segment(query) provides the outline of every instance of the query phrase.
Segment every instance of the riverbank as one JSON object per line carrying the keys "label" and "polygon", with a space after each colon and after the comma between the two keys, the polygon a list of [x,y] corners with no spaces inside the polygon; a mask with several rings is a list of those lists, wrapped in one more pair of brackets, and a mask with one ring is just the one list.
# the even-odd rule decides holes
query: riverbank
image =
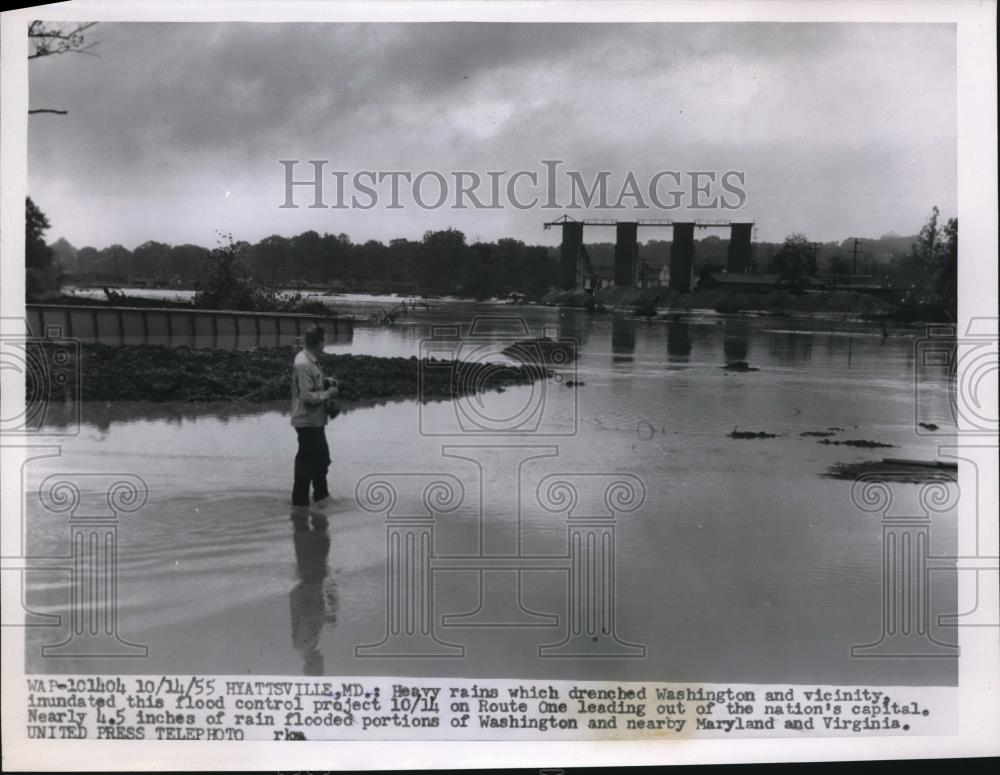
{"label": "riverbank", "polygon": [[[290,367],[298,349],[291,345],[244,350],[198,349],[152,345],[113,346],[87,343],[79,348],[79,395],[66,394],[74,388],[57,382],[58,374],[50,369],[48,396],[86,401],[215,402],[222,401],[260,403],[290,398]],[[478,389],[497,390],[534,381],[543,374],[538,368],[487,363],[465,363],[460,366],[461,380],[453,378],[459,363],[439,360],[424,361],[432,368],[422,368],[418,358],[386,357],[343,354],[322,354],[319,363],[325,374],[336,376],[340,384],[340,397],[344,402],[416,398],[447,400],[474,392]]]}
{"label": "riverbank", "polygon": [[[928,323],[952,323],[954,318],[942,305],[926,304],[895,305],[867,294],[843,290],[794,294],[786,290],[762,292],[740,292],[729,289],[703,289],[684,294],[662,287],[641,289],[628,287],[608,286],[593,294],[582,289],[551,290],[535,300],[506,308],[519,311],[534,305],[602,312],[616,311],[649,318],[709,310],[722,314],[750,313],[778,317],[833,316],[885,325],[917,326]],[[272,311],[306,314],[349,315],[359,324],[390,326],[418,312],[456,304],[480,304],[492,308],[501,303],[501,299],[479,300],[456,297],[418,297],[342,294],[304,295],[298,292],[281,291],[285,295]],[[190,299],[141,296],[146,291],[131,289],[128,293],[107,298],[97,298],[91,295],[65,295],[45,302],[78,305],[195,308]]]}
{"label": "riverbank", "polygon": [[608,286],[593,294],[581,289],[548,292],[541,300],[545,305],[592,309],[625,310],[644,316],[654,317],[659,311],[680,312],[698,309],[711,309],[720,313],[755,312],[783,315],[817,313],[836,313],[875,317],[892,315],[895,306],[870,295],[848,291],[795,294],[785,290],[776,290],[765,293],[735,291],[724,289],[699,290],[684,294],[668,288],[654,288],[642,289]]}
{"label": "riverbank", "polygon": [[[205,309],[209,308],[195,304],[193,298],[183,299],[178,296],[173,298],[141,296],[110,288],[104,288],[104,298],[69,294],[64,294],[45,299],[29,300],[30,303],[82,306],[109,306],[155,308]],[[232,309],[235,311],[277,312],[319,315],[337,314],[332,305],[313,297],[307,297],[300,293],[277,295],[272,303],[265,304],[253,309]]]}
{"label": "riverbank", "polygon": [[[362,294],[319,294],[281,288],[274,303],[255,311],[331,316],[352,317],[356,322],[382,326],[389,325],[417,310],[426,311],[441,304],[475,301],[451,297],[420,297]],[[200,308],[194,304],[192,291],[179,289],[172,292],[167,289],[130,289],[123,291],[108,288],[104,291],[86,288],[28,303],[93,307],[126,307],[195,310]]]}

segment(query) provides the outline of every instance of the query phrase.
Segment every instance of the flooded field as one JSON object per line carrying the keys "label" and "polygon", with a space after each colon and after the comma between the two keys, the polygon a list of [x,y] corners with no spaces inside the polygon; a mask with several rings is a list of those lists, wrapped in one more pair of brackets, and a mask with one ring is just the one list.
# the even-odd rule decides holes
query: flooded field
{"label": "flooded field", "polygon": [[[61,455],[35,459],[25,467],[28,553],[65,556],[70,542],[66,516],[42,505],[37,491],[52,474],[122,473],[138,476],[150,492],[145,507],[122,515],[117,529],[118,635],[127,642],[149,646],[146,659],[79,659],[43,657],[39,647],[67,640],[66,627],[28,629],[28,669],[43,672],[443,675],[738,682],[810,682],[865,684],[955,684],[955,659],[852,659],[850,647],[880,640],[883,614],[882,523],[852,502],[852,483],[823,476],[833,464],[891,457],[933,459],[950,439],[946,367],[917,365],[917,332],[840,321],[699,315],[650,322],[564,310],[455,303],[413,313],[393,328],[357,328],[351,341],[327,349],[376,355],[483,357],[517,334],[520,314],[531,335],[546,333],[578,342],[580,360],[558,366],[552,379],[456,402],[398,402],[347,411],[328,426],[336,500],[328,531],[293,532],[289,504],[295,440],[285,405],[257,409],[161,405],[85,406],[80,434],[61,440]],[[39,615],[67,612],[67,570],[28,572],[27,608]],[[931,554],[955,554],[955,512],[934,515],[930,530]],[[957,603],[954,573],[934,574],[930,603],[933,614],[954,613]],[[402,520],[417,543],[402,576],[386,572]],[[606,551],[587,554],[586,580],[571,557],[590,530],[606,537]],[[916,509],[917,484],[892,485]],[[892,447],[862,448],[825,442],[870,440]],[[955,631],[931,625],[934,639],[953,644]],[[474,315],[509,317],[468,330]],[[740,359],[757,371],[730,371],[721,367]],[[766,433],[763,438],[732,438],[733,430]],[[627,482],[632,494],[619,501],[618,481]],[[597,577],[606,585],[595,591],[585,586]],[[593,647],[584,643],[598,621]]]}

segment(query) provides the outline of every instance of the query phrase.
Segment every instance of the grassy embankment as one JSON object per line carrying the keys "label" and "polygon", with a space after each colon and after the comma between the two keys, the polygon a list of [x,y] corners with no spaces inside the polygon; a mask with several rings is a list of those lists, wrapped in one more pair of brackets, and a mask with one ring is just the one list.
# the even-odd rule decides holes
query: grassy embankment
{"label": "grassy embankment", "polygon": [[[290,399],[290,368],[297,349],[291,345],[247,350],[198,349],[157,345],[114,346],[94,344],[82,346],[80,352],[80,396],[65,396],[83,401],[212,402],[231,401],[259,403]],[[539,369],[491,364],[461,364],[461,379],[453,379],[456,363],[437,360],[426,362],[430,367],[421,370],[418,358],[389,358],[361,355],[324,355],[319,360],[325,374],[337,376],[340,386],[340,399],[347,402],[390,399],[423,398],[446,400],[474,392],[478,386],[492,390],[530,382],[543,374]],[[63,395],[63,387],[52,384],[49,395]]]}

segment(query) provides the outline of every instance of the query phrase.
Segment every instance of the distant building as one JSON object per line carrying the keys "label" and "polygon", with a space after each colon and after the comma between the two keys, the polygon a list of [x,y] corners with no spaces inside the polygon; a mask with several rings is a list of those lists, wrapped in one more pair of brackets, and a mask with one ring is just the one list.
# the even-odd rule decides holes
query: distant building
{"label": "distant building", "polygon": [[639,288],[665,287],[669,285],[670,273],[668,257],[654,255],[639,258],[637,269],[637,284]]}
{"label": "distant building", "polygon": [[[593,258],[585,246],[581,246],[577,264],[576,287],[595,292],[609,286],[615,285],[615,266],[613,260],[602,260]],[[669,262],[666,257],[651,256],[638,259],[635,266],[635,281],[633,285],[640,288],[665,287],[669,284]]]}
{"label": "distant building", "polygon": [[853,290],[881,290],[888,287],[887,283],[877,277],[870,275],[830,275],[814,278],[824,282],[828,288],[834,289]]}
{"label": "distant building", "polygon": [[614,284],[615,270],[613,262],[603,263],[593,261],[585,245],[580,246],[577,263],[576,286],[595,293],[603,288]]}
{"label": "distant building", "polygon": [[[774,273],[751,274],[716,271],[706,273],[698,287],[728,289],[747,291],[771,291],[787,285],[783,283],[779,274]],[[807,286],[812,285],[813,278],[809,278]]]}
{"label": "distant building", "polygon": [[[799,288],[806,292],[816,292],[845,291],[868,294],[888,299],[896,298],[901,292],[877,277],[865,275],[820,275],[805,277]],[[773,273],[749,274],[717,271],[704,274],[699,287],[737,290],[749,292],[765,292],[789,288],[788,282],[781,279],[781,274]]]}

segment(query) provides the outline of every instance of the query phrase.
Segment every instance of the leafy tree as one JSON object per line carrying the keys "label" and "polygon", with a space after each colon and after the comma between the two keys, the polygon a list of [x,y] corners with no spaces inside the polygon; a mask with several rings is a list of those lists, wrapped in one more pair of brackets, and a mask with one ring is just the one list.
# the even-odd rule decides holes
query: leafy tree
{"label": "leafy tree", "polygon": [[[376,240],[368,240],[363,244],[354,246],[354,254],[357,259],[358,271],[366,281],[373,282],[386,277],[388,268],[387,263],[387,252],[384,244]],[[328,261],[328,274],[331,268]]]}
{"label": "leafy tree", "polygon": [[928,295],[932,286],[934,271],[938,262],[938,256],[941,250],[941,231],[938,225],[939,211],[935,205],[927,221],[921,229],[916,242],[911,244],[911,256],[916,275],[914,283],[924,297]]}
{"label": "leafy tree", "polygon": [[417,269],[419,258],[420,244],[403,238],[398,238],[390,241],[387,251],[388,255],[388,270],[387,279],[393,283],[397,283],[415,279],[417,275]]}
{"label": "leafy tree", "polygon": [[273,286],[282,281],[289,279],[288,271],[291,264],[291,249],[288,238],[278,235],[270,235],[256,245],[251,257],[251,267],[256,277],[265,279]]}
{"label": "leafy tree", "polygon": [[[711,271],[717,271],[727,266],[729,239],[724,240],[716,234],[710,234],[697,242],[694,257],[694,270],[696,275],[700,275],[703,268]],[[669,261],[670,250],[666,249],[660,254]]]}
{"label": "leafy tree", "polygon": [[935,275],[935,282],[937,294],[941,302],[950,313],[953,319],[957,318],[957,287],[958,265],[958,218],[950,218],[943,229],[944,245],[940,257]]}
{"label": "leafy tree", "polygon": [[942,306],[954,315],[957,311],[958,223],[956,218],[949,219],[943,227],[939,225],[940,210],[935,205],[911,248],[911,264],[914,275],[914,285],[921,301]]}
{"label": "leafy tree", "polygon": [[[342,233],[335,235],[325,234],[322,240],[326,266],[325,270],[328,278],[342,281],[349,278],[360,278],[365,276],[366,268],[359,261],[359,252],[348,235]],[[369,268],[367,276],[377,278],[384,282],[387,276],[373,274],[374,270]]]}
{"label": "leafy tree", "polygon": [[155,241],[150,240],[136,247],[132,254],[132,259],[130,267],[130,274],[150,278],[164,277],[167,273],[171,249],[169,245]]}
{"label": "leafy tree", "polygon": [[26,240],[25,244],[26,296],[28,301],[58,294],[61,288],[62,274],[53,250],[45,241],[44,234],[51,226],[44,213],[27,197],[26,202]]}
{"label": "leafy tree", "polygon": [[787,237],[772,258],[771,263],[772,268],[791,289],[796,290],[804,287],[809,276],[816,273],[816,255],[814,247],[802,233],[795,233]]}
{"label": "leafy tree", "polygon": [[481,300],[489,297],[503,286],[503,271],[496,254],[497,246],[490,243],[476,242],[471,246],[464,262],[457,268],[459,273],[459,284],[464,295],[470,296]]}
{"label": "leafy tree", "polygon": [[853,268],[852,262],[843,255],[834,255],[829,260],[829,273],[835,277],[844,277],[852,274]]}
{"label": "leafy tree", "polygon": [[119,282],[129,273],[132,262],[132,252],[120,244],[116,243],[98,252],[98,273],[104,277],[111,279],[115,282]]}
{"label": "leafy tree", "polygon": [[299,279],[305,279],[314,282],[321,282],[328,279],[327,274],[329,270],[324,259],[325,255],[324,244],[319,234],[313,230],[309,230],[294,237],[290,240],[290,248],[298,257],[298,264],[301,268],[301,274]]}
{"label": "leafy tree", "polygon": [[190,244],[185,244],[171,247],[168,259],[168,274],[172,277],[176,276],[186,281],[194,281],[199,277],[202,266],[210,251],[202,246]]}
{"label": "leafy tree", "polygon": [[275,309],[278,303],[277,293],[272,289],[260,285],[254,281],[246,265],[245,260],[250,246],[245,242],[235,242],[230,234],[220,234],[219,245],[207,256],[202,276],[196,283],[195,306],[205,308],[250,311]]}
{"label": "leafy tree", "polygon": [[471,256],[464,233],[455,229],[448,229],[437,231],[429,231],[424,234],[421,249],[421,268],[425,287],[436,293],[453,293],[462,291],[457,275],[459,267]]}
{"label": "leafy tree", "polygon": [[55,259],[60,267],[64,270],[71,270],[76,268],[77,249],[63,237],[59,237],[51,246]]}
{"label": "leafy tree", "polygon": [[91,275],[96,274],[100,254],[98,250],[90,246],[86,246],[76,251],[76,261],[75,265],[77,273],[81,275]]}

